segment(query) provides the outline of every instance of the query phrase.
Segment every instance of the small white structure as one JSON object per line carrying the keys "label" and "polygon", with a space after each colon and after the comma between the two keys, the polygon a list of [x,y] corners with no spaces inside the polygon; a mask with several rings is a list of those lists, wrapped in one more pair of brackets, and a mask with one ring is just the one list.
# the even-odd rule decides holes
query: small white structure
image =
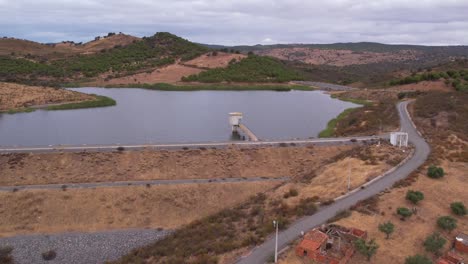
{"label": "small white structure", "polygon": [[408,133],[404,132],[392,132],[390,135],[390,142],[393,146],[406,147],[408,146]]}
{"label": "small white structure", "polygon": [[232,128],[233,133],[234,132],[237,132],[237,130],[239,127],[241,123],[241,121],[243,117],[243,113],[237,112],[233,112],[229,113],[229,122]]}

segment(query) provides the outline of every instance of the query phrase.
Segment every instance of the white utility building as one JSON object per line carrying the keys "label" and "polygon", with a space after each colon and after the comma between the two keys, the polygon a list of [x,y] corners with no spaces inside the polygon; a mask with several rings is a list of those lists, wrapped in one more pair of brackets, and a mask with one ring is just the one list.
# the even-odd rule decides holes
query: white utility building
{"label": "white utility building", "polygon": [[237,131],[241,123],[241,121],[243,117],[243,113],[239,112],[232,112],[230,113],[229,114],[229,122],[232,128],[232,132]]}
{"label": "white utility building", "polygon": [[404,132],[392,132],[390,135],[390,142],[393,146],[406,147],[408,146],[408,133]]}

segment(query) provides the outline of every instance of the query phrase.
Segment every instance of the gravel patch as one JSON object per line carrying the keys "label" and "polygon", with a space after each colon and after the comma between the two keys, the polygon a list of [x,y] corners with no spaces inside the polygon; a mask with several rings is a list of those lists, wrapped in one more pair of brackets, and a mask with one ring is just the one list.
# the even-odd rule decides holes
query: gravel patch
{"label": "gravel patch", "polygon": [[[16,264],[57,264],[61,263],[74,264],[96,264],[114,260],[128,253],[135,248],[147,245],[168,235],[171,231],[148,229],[131,229],[127,230],[110,231],[91,233],[66,233],[50,235],[26,235],[4,238],[0,238],[0,247],[7,246],[13,247],[12,255]],[[53,249],[56,253],[55,259],[48,261],[43,260],[42,253]]]}

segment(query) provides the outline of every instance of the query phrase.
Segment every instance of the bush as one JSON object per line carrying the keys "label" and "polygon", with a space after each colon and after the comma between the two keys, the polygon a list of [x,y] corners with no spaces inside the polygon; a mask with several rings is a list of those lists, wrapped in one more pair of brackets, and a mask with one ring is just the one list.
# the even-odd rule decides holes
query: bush
{"label": "bush", "polygon": [[413,256],[407,257],[405,260],[405,264],[432,264],[433,262],[428,258],[424,256],[419,255],[415,255]]}
{"label": "bush", "polygon": [[5,264],[12,264],[14,263],[13,258],[11,255],[11,253],[13,250],[13,248],[9,246],[5,247],[0,247],[0,263]]}
{"label": "bush", "polygon": [[299,216],[308,215],[312,215],[317,211],[317,207],[315,203],[315,199],[311,198],[307,198],[305,199],[301,199],[298,206],[296,208],[296,214]]}
{"label": "bush", "polygon": [[450,206],[453,213],[460,216],[463,216],[467,214],[467,210],[465,206],[462,202],[454,202],[453,204],[452,202]]}
{"label": "bush", "polygon": [[345,210],[347,209],[339,211],[333,217],[327,220],[327,223],[330,223],[335,222],[341,219],[346,218],[350,216],[351,216],[352,212],[349,210]]}
{"label": "bush", "polygon": [[394,227],[395,227],[393,223],[389,221],[388,222],[381,224],[378,227],[380,231],[386,234],[386,239],[389,239],[390,234],[394,232]]}
{"label": "bush", "polygon": [[288,190],[290,191],[286,193],[282,196],[286,199],[290,197],[293,197],[298,196],[298,192],[297,189],[291,188],[293,189]]}
{"label": "bush", "polygon": [[442,216],[444,217],[439,217],[437,221],[437,225],[441,228],[450,232],[457,227],[457,220],[449,216]]}
{"label": "bush", "polygon": [[426,239],[423,244],[426,250],[435,254],[438,255],[440,254],[440,249],[442,249],[446,242],[446,240],[442,237],[441,237],[439,233],[434,233],[429,236]]}
{"label": "bush", "polygon": [[397,208],[397,214],[398,214],[404,217],[404,218],[408,218],[409,217],[413,214],[411,210],[405,207],[399,207],[401,208]]}
{"label": "bush", "polygon": [[363,255],[366,256],[368,261],[370,260],[370,259],[376,252],[379,247],[375,240],[373,239],[368,242],[362,239],[359,239],[354,242],[354,245],[357,251]]}
{"label": "bush", "polygon": [[428,168],[428,170],[427,175],[431,178],[440,178],[444,176],[445,174],[443,168],[432,165]]}
{"label": "bush", "polygon": [[56,258],[56,252],[54,250],[50,250],[42,253],[42,257],[45,261],[49,261],[52,260]]}
{"label": "bush", "polygon": [[406,199],[410,201],[414,204],[416,204],[420,201],[424,199],[424,194],[422,192],[409,190],[406,195]]}

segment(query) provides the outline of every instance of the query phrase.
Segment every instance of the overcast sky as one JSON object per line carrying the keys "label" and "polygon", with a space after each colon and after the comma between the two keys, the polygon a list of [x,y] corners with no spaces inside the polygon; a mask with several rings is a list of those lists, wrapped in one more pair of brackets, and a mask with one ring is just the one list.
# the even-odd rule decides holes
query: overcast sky
{"label": "overcast sky", "polygon": [[109,32],[122,32],[138,36],[149,36],[160,31],[168,31],[193,41],[203,43],[232,45],[247,44],[299,43],[325,43],[370,41],[375,42],[438,45],[448,44],[453,45],[468,44],[468,0],[291,0],[112,0],[0,0],[0,35],[22,38],[43,42],[56,42],[64,40],[88,41],[99,35],[103,35]]}

